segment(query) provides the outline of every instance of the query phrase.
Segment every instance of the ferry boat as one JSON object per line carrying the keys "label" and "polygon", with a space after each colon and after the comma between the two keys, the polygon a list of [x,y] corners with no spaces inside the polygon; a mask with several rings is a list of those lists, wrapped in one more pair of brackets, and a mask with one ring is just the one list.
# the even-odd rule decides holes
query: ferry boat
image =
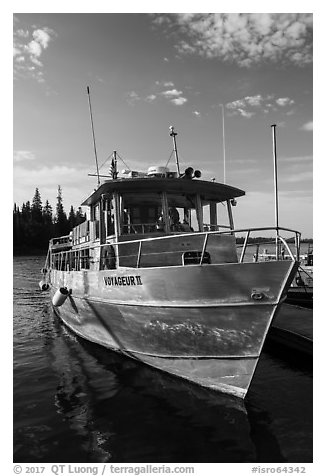
{"label": "ferry boat", "polygon": [[[69,235],[51,239],[45,268],[40,286],[49,288],[55,314],[77,335],[160,370],[208,388],[244,398],[251,382],[269,328],[283,301],[298,269],[300,233],[283,228],[235,229],[232,210],[237,198],[246,194],[243,190],[229,185],[200,179],[200,172],[189,167],[181,174],[177,160],[177,172],[171,172],[165,167],[151,167],[144,173],[130,170],[118,173],[116,153],[112,162],[112,178],[104,181],[81,205],[89,207],[89,220],[75,227]],[[277,244],[285,246],[291,259],[265,262],[246,262],[245,257],[249,237],[255,232],[275,230]],[[292,253],[281,233],[294,234],[297,253]],[[218,222],[218,204],[224,204],[229,221],[224,225]],[[246,236],[241,251],[237,250],[236,237],[238,233]],[[175,137],[177,133],[170,127],[174,150],[177,158]]]}

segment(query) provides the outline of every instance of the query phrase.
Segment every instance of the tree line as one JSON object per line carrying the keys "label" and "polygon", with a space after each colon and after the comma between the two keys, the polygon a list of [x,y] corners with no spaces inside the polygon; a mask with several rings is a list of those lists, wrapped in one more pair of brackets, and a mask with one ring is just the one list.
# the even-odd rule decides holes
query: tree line
{"label": "tree line", "polygon": [[63,208],[62,189],[58,185],[58,192],[55,213],[47,199],[43,205],[39,189],[36,187],[32,202],[28,201],[19,208],[16,203],[14,204],[13,215],[13,238],[14,254],[28,253],[47,250],[49,241],[52,237],[67,235],[73,228],[86,220],[86,214],[83,213],[80,206],[76,211],[71,205],[68,216]]}

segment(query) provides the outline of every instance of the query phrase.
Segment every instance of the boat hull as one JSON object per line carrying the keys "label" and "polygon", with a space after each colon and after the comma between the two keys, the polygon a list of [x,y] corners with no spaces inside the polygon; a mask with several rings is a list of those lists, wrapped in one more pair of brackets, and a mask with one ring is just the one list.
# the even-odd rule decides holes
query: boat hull
{"label": "boat hull", "polygon": [[149,365],[204,386],[241,397],[245,396],[254,373],[268,329],[283,299],[296,271],[296,263],[286,261],[269,263],[241,263],[218,265],[136,269],[128,268],[110,271],[51,272],[52,294],[60,287],[68,287],[70,293],[64,304],[54,309],[64,323],[80,336],[108,348],[118,351]]}

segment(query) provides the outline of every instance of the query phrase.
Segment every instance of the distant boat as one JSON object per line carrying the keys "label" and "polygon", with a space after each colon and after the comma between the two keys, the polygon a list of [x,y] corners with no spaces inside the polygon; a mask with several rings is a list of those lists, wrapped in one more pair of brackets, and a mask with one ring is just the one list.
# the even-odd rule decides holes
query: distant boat
{"label": "distant boat", "polygon": [[[290,304],[298,305],[310,308],[313,308],[313,248],[309,246],[307,253],[303,255],[300,255],[300,264],[295,277],[288,290],[286,302]],[[276,259],[276,255],[272,253],[269,253],[266,248],[263,253],[259,253],[254,257],[258,256],[258,261],[270,261]],[[283,260],[291,259],[290,255],[282,253],[281,256]]]}
{"label": "distant boat", "polygon": [[[81,337],[161,370],[203,386],[244,398],[248,390],[269,328],[297,272],[300,233],[278,227],[277,241],[286,247],[290,259],[281,259],[262,262],[245,262],[244,257],[248,242],[246,238],[239,258],[236,247],[236,232],[246,232],[247,239],[254,232],[276,228],[235,230],[232,211],[236,198],[246,194],[243,190],[221,183],[199,180],[200,173],[188,167],[183,174],[171,172],[165,167],[151,167],[144,173],[129,170],[119,173],[113,162],[113,178],[103,182],[81,205],[90,207],[90,219],[75,227],[69,235],[52,239],[41,285],[44,290],[49,285],[54,311],[68,327]],[[296,255],[291,252],[284,238],[278,234],[284,231],[295,235]],[[223,225],[217,221],[217,207],[220,203],[224,204],[228,213],[228,223]],[[209,214],[209,224],[203,218]]]}
{"label": "distant boat", "polygon": [[307,254],[301,257],[300,265],[297,274],[288,291],[287,297],[287,301],[291,304],[295,304],[311,308],[313,307],[313,251],[312,247],[309,247]]}

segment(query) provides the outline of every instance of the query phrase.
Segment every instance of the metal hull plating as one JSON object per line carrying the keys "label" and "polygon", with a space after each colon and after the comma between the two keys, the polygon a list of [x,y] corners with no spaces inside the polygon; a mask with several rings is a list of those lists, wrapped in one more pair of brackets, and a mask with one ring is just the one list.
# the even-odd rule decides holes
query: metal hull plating
{"label": "metal hull plating", "polygon": [[121,268],[116,270],[94,271],[51,271],[52,296],[61,286],[70,289],[70,294],[63,305],[54,309],[63,322],[79,335],[91,341],[125,354],[149,365],[209,388],[244,397],[249,387],[267,333],[273,318],[296,272],[297,264],[291,261],[262,263],[241,263],[210,265],[179,266],[160,268]]}

